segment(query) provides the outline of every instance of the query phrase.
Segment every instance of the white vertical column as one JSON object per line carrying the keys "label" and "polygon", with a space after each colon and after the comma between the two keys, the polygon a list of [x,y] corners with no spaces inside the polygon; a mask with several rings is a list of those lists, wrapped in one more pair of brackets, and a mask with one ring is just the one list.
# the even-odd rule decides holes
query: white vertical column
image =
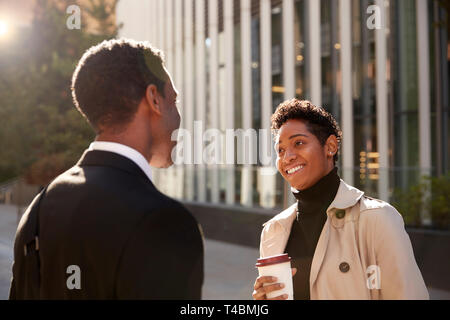
{"label": "white vertical column", "polygon": [[295,98],[295,50],[294,21],[294,0],[283,0],[282,5],[282,16],[283,58],[283,83],[285,88],[284,97],[285,100]]}
{"label": "white vertical column", "polygon": [[159,0],[151,0],[150,15],[150,20],[148,23],[150,24],[150,28],[152,29],[154,34],[154,38],[153,42],[155,47],[159,48],[160,44],[160,33],[159,31],[162,17],[158,15],[160,5]]}
{"label": "white vertical column", "polygon": [[160,25],[156,26],[159,31],[159,38],[160,40],[158,46],[159,44],[159,49],[161,49],[166,57],[167,59],[166,52],[166,29],[165,25],[166,21],[166,11],[165,7],[166,5],[166,1],[164,0],[158,0],[159,4],[158,11],[159,20],[159,24]]}
{"label": "white vertical column", "polygon": [[[270,119],[272,112],[273,99],[272,94],[272,46],[271,37],[272,33],[271,14],[271,0],[260,0],[260,59],[261,81],[261,126],[262,132],[265,136],[266,143],[264,147],[267,151],[273,152],[273,144],[270,131]],[[258,168],[258,180],[257,184],[260,197],[259,205],[263,207],[275,207],[276,177],[276,171],[271,167],[269,163],[263,163],[264,167]],[[260,137],[260,144],[265,141]]]}
{"label": "white vertical column", "polygon": [[[205,129],[206,119],[205,111],[206,107],[206,90],[205,45],[205,0],[195,0],[195,10],[196,52],[196,106],[197,110],[196,115],[196,120],[201,122],[202,128]],[[198,181],[197,185],[198,201],[202,202],[206,202],[206,172],[203,164],[203,158],[200,150],[194,150],[194,158],[197,157],[198,162]]]}
{"label": "white vertical column", "polygon": [[[161,23],[161,18],[159,15],[159,9],[160,5],[159,0],[150,0],[150,6],[149,17],[148,23],[152,33],[153,33],[153,38],[151,43],[155,48],[160,49],[160,29],[163,29],[158,27]],[[155,185],[159,188],[160,181],[159,174],[158,170],[152,170],[152,180]]]}
{"label": "white vertical column", "polygon": [[[430,115],[430,76],[429,53],[430,44],[429,41],[428,18],[428,10],[427,5],[428,1],[422,0],[416,0],[416,11],[417,43],[418,78],[419,114],[419,163],[421,171],[421,175],[431,175],[431,138]],[[430,214],[426,210],[422,209],[422,223],[425,225],[431,225],[431,219]],[[425,195],[426,197],[430,195]]]}
{"label": "white vertical column", "polygon": [[[194,102],[194,78],[193,65],[194,65],[193,52],[193,0],[185,0],[185,6],[184,15],[185,19],[184,32],[185,41],[184,78],[185,82],[184,91],[184,96],[182,108],[185,108],[184,117],[185,128],[190,132],[192,138],[193,138]],[[186,172],[186,199],[190,201],[194,200],[194,178],[193,165],[188,165]]]}
{"label": "white vertical column", "polygon": [[340,59],[341,67],[341,72],[342,94],[341,99],[342,103],[341,108],[341,116],[342,114],[341,126],[344,138],[342,142],[343,172],[343,178],[348,184],[353,185],[354,150],[353,106],[352,95],[352,34],[351,23],[352,19],[351,0],[339,0],[340,39],[341,49]]}
{"label": "white vertical column", "polygon": [[173,0],[166,0],[166,8],[165,6],[166,12],[165,16],[166,18],[166,25],[165,23],[166,31],[166,64],[168,71],[172,74],[173,74],[174,68],[174,58],[173,53],[174,49],[173,28]]}
{"label": "white vertical column", "polygon": [[[251,44],[251,0],[241,0],[240,12],[241,24],[241,59],[242,81],[242,119],[243,129],[247,130],[252,128],[252,89]],[[248,164],[244,164],[242,168],[241,183],[241,204],[245,206],[252,206],[253,202],[252,196],[253,192],[253,182],[252,165]],[[242,150],[244,155],[250,152],[249,157],[243,157],[251,161],[255,155],[251,154],[253,153],[254,140],[253,142],[251,137],[247,149]],[[246,143],[243,143],[242,147],[246,148]]]}
{"label": "white vertical column", "polygon": [[384,0],[376,0],[375,4],[380,8],[381,19],[383,22],[383,26],[375,31],[376,63],[376,93],[377,115],[377,140],[379,156],[379,173],[378,188],[379,198],[388,202],[389,194],[388,190],[389,182],[388,177],[389,163],[389,144],[388,129],[389,125],[388,110],[387,83],[386,71],[387,53],[387,47],[386,30],[384,22],[386,16]]}
{"label": "white vertical column", "polygon": [[119,1],[117,4],[115,13],[116,17],[116,21],[119,26],[120,23],[124,23],[122,28],[119,30],[118,35],[120,37],[125,37],[126,35],[126,24],[123,22],[126,22],[125,18],[128,11],[128,6],[126,6],[122,3]]}
{"label": "white vertical column", "polygon": [[147,30],[147,38],[144,40],[147,40],[154,45],[156,44],[156,31],[154,27],[154,22],[157,22],[152,18],[152,14],[154,7],[155,9],[155,1],[153,0],[146,0],[144,1],[142,10],[145,12],[145,27]]}
{"label": "white vertical column", "polygon": [[159,16],[159,9],[160,5],[159,0],[151,0],[150,17],[150,21],[148,22],[152,31],[154,35],[154,38],[152,43],[155,47],[160,48],[160,36],[159,27],[161,23],[161,16]]}
{"label": "white vertical column", "polygon": [[[174,0],[174,5],[175,17],[174,21],[175,25],[174,47],[175,65],[175,74],[174,78],[175,85],[179,93],[178,98],[182,107],[183,103],[184,89],[183,64],[183,18],[182,20],[183,12],[183,0]],[[176,184],[174,187],[176,190],[176,194],[177,198],[183,198],[184,184],[184,168],[180,165],[175,167],[176,180]],[[180,127],[183,128],[185,127],[185,123],[184,114],[185,112],[183,107],[179,108],[178,107],[181,118],[181,123]]]}
{"label": "white vertical column", "polygon": [[308,8],[309,24],[308,28],[310,45],[309,46],[310,71],[311,95],[311,101],[314,105],[321,106],[322,104],[322,93],[321,88],[322,84],[321,73],[321,26],[320,22],[321,17],[320,12],[320,1],[314,0],[308,0]]}
{"label": "white vertical column", "polygon": [[[175,52],[175,70],[174,79],[175,85],[179,92],[178,100],[182,103],[180,104],[183,105],[184,82],[183,71],[183,21],[182,17],[183,13],[183,0],[174,0],[175,10],[175,46],[174,44]],[[184,108],[178,108],[181,116],[181,127],[185,128],[184,121],[185,123],[184,114]]]}
{"label": "white vertical column", "polygon": [[[148,6],[149,0],[145,0],[138,3],[135,3],[135,7],[136,13],[140,15],[139,16],[138,20],[145,21],[147,21],[149,16],[148,11]],[[138,24],[137,27],[138,36],[136,38],[136,39],[142,41],[151,41],[151,37],[149,25],[150,24],[146,23],[140,26]]]}
{"label": "white vertical column", "polygon": [[[137,40],[144,40],[141,35],[146,32],[144,28],[139,28],[137,21],[145,19],[142,15],[143,10],[139,10],[137,2],[130,2],[127,8],[127,16],[125,17],[124,26],[127,25],[124,29],[124,36]],[[131,19],[130,17],[135,17],[135,19]]]}
{"label": "white vertical column", "polygon": [[[165,14],[166,42],[166,66],[170,74],[174,76],[175,65],[174,52],[174,39],[173,24],[174,20],[173,13],[173,0],[165,0],[166,4],[165,8],[166,12]],[[167,194],[173,197],[177,196],[176,195],[176,190],[172,187],[177,183],[175,173],[175,169],[173,167],[166,169],[167,185]]]}
{"label": "white vertical column", "polygon": [[[215,129],[219,129],[219,114],[218,91],[218,70],[219,66],[218,57],[218,0],[209,0],[208,5],[208,11],[209,9],[208,18],[209,18],[208,25],[210,44],[209,75],[210,73],[209,86],[209,108],[210,112],[211,128]],[[213,165],[209,171],[211,174],[211,202],[215,203],[219,203],[219,173],[217,165]]]}
{"label": "white vertical column", "polygon": [[[296,95],[295,90],[295,45],[294,22],[294,15],[295,9],[293,0],[283,0],[282,5],[282,23],[283,37],[282,41],[283,45],[283,82],[285,90],[284,95],[284,100],[295,98]],[[287,200],[289,205],[295,202],[295,198],[290,190],[290,185],[286,182],[284,183],[288,185],[288,187],[284,189],[287,190]]]}
{"label": "white vertical column", "polygon": [[[226,129],[234,129],[234,100],[235,96],[234,87],[234,33],[233,10],[233,1],[224,1],[224,25],[225,49],[225,58],[226,78],[225,82],[226,98],[227,113],[226,124]],[[226,201],[227,204],[232,205],[235,201],[235,183],[234,166],[227,166]],[[230,152],[233,150],[228,150],[226,151]]]}
{"label": "white vertical column", "polygon": [[[157,28],[159,34],[158,39],[159,37],[158,49],[162,50],[164,54],[166,62],[165,64],[167,65],[167,61],[166,38],[166,11],[165,7],[166,1],[164,0],[158,0],[158,11],[157,15],[159,16],[158,21],[158,25],[154,26]],[[166,193],[167,177],[168,175],[167,170],[156,170],[157,174],[155,183],[161,191],[161,192]]]}
{"label": "white vertical column", "polygon": [[272,112],[272,60],[272,54],[271,56],[272,48],[271,35],[272,31],[271,18],[271,0],[261,0],[260,7],[260,38],[261,48],[260,50],[261,64],[260,68],[261,72],[261,128],[269,130],[270,128],[270,119]]}

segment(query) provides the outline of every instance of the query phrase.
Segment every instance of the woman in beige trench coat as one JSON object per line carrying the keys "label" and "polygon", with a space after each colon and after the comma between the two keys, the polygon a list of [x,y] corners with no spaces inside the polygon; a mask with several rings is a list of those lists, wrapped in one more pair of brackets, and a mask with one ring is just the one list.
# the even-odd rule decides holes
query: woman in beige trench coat
{"label": "woman in beige trench coat", "polygon": [[[286,253],[293,258],[294,299],[429,299],[428,292],[414,257],[410,240],[405,230],[402,217],[395,208],[383,201],[368,197],[361,191],[347,184],[339,178],[335,164],[342,134],[334,118],[321,108],[313,105],[309,102],[295,99],[282,103],[277,109],[272,117],[272,129],[276,137],[277,167],[284,178],[291,186],[298,202],[265,223],[261,236],[260,249],[260,258]],[[266,299],[266,293],[278,290],[284,285],[272,277],[257,277],[254,286],[253,299]],[[275,299],[286,299],[286,296],[279,296]]]}

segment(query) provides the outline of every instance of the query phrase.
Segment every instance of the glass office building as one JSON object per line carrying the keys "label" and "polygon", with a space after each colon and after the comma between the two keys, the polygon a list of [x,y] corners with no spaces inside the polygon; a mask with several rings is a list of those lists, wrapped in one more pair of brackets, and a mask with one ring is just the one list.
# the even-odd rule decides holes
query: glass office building
{"label": "glass office building", "polygon": [[[446,11],[438,1],[428,0],[168,0],[148,0],[143,1],[120,1],[117,10],[117,22],[123,22],[120,36],[149,41],[164,51],[167,66],[180,93],[180,110],[183,128],[195,135],[195,129],[214,129],[223,134],[229,129],[269,129],[271,114],[280,102],[292,98],[307,99],[331,112],[341,125],[343,136],[338,165],[341,178],[374,197],[389,200],[395,188],[405,189],[419,182],[421,175],[442,175],[450,170],[449,90],[450,50]],[[203,163],[178,165],[166,170],[154,170],[154,181],[167,194],[186,201],[209,202],[234,206],[258,206],[268,208],[283,208],[293,201],[289,188],[280,176],[258,157],[254,164],[207,164]],[[256,146],[249,142],[251,148],[261,151],[265,141],[263,135],[257,135]],[[239,142],[233,148],[238,154]]]}

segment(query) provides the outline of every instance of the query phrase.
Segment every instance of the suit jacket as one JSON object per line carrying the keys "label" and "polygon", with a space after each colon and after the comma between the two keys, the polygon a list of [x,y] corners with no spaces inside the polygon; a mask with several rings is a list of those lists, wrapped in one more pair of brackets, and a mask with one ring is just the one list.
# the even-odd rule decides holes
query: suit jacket
{"label": "suit jacket", "polygon": [[[339,188],[334,200],[327,209],[327,219],[318,241],[313,258],[310,275],[310,299],[429,299],[429,295],[420,271],[416,263],[410,240],[405,230],[403,220],[401,216],[394,207],[383,201],[366,197],[362,191],[348,185],[341,180]],[[284,253],[292,225],[296,215],[296,204],[295,204],[264,224],[264,228],[261,235],[260,252],[261,257],[265,257]]]}
{"label": "suit jacket", "polygon": [[[31,208],[24,214],[17,230],[14,251],[13,276],[9,299],[201,299],[201,288],[203,281],[203,240],[199,226],[193,216],[178,202],[160,193],[139,167],[126,157],[111,152],[95,151],[86,151],[75,166],[59,176],[49,185],[40,205],[39,220],[39,243],[40,285],[37,291],[24,281],[24,275],[30,267],[24,256],[24,235]],[[33,201],[30,207],[35,206],[38,201]]]}

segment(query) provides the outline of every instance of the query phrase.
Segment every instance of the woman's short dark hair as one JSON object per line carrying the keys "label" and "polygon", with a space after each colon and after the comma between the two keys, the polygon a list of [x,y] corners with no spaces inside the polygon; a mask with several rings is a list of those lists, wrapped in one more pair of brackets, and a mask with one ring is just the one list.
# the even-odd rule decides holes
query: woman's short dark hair
{"label": "woman's short dark hair", "polygon": [[144,96],[148,85],[154,84],[162,95],[164,94],[164,86],[167,80],[168,76],[163,67],[164,59],[162,52],[147,42],[141,42],[125,39],[104,41],[99,44],[88,49],[81,58],[73,75],[71,88],[74,103],[76,107],[98,133],[104,127],[120,129],[132,120],[137,110],[138,105]]}
{"label": "woman's short dark hair", "polygon": [[[294,99],[284,102],[279,105],[271,118],[271,128],[274,135],[277,135],[281,126],[289,120],[296,119],[306,121],[307,126],[309,131],[317,137],[322,146],[324,146],[327,140],[330,135],[335,135],[340,145],[342,138],[342,132],[338,124],[333,116],[322,108],[314,105],[310,101]],[[334,156],[335,163],[338,159],[338,152]]]}

